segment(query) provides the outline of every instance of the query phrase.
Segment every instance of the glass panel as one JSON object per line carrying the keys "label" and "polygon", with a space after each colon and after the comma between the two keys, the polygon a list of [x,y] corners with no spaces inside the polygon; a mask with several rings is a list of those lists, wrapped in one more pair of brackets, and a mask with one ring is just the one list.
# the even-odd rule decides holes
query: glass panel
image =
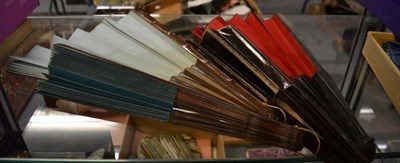
{"label": "glass panel", "polygon": [[400,152],[400,115],[394,107],[389,98],[386,94],[383,88],[372,71],[368,76],[365,87],[363,88],[359,103],[357,107],[357,118],[365,130],[370,136],[374,138],[379,148],[384,152]]}
{"label": "glass panel", "polygon": [[344,74],[353,42],[361,16],[314,16],[292,15],[286,15],[288,21],[294,25],[297,37],[302,41],[322,66],[332,77],[337,85],[339,87]]}
{"label": "glass panel", "polygon": [[[324,16],[320,15],[285,15],[285,16],[294,29],[293,29],[297,36],[310,51],[327,72],[332,76],[338,87],[344,75],[344,74],[353,42],[361,16],[356,15],[352,16],[346,15],[347,16],[339,15],[328,15]],[[209,22],[212,18],[216,17],[213,15],[202,15],[198,16],[184,16],[180,19],[166,24],[167,27],[184,38],[190,38],[190,31],[193,27],[193,24],[198,24],[203,25]],[[224,19],[229,20],[231,16],[223,16]],[[269,18],[269,15],[265,15],[264,18]]]}

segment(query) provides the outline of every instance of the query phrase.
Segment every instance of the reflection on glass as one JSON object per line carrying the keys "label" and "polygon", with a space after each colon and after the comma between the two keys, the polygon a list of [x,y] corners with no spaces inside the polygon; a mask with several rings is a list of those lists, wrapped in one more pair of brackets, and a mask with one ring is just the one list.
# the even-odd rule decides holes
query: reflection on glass
{"label": "reflection on glass", "polygon": [[400,152],[400,115],[394,107],[394,106],[389,99],[373,72],[371,70],[371,74],[369,74],[365,87],[363,88],[359,103],[358,104],[357,117],[359,121],[367,133],[375,139],[379,148],[384,152]]}

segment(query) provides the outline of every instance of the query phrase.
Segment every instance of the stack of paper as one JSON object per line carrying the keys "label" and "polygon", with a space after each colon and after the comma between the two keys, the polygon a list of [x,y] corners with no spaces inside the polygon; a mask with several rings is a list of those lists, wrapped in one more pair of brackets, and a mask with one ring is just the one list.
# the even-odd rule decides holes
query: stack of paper
{"label": "stack of paper", "polygon": [[19,74],[25,75],[42,79],[45,79],[45,76],[42,74],[47,74],[48,72],[48,66],[51,54],[51,50],[40,46],[36,44],[24,57],[12,56],[9,57],[13,59],[8,65],[8,71]]}
{"label": "stack of paper", "polygon": [[172,110],[176,89],[175,87],[154,79],[153,77],[133,71],[123,66],[97,58],[86,53],[61,44],[55,44],[53,47],[53,55],[51,63],[49,66],[50,75],[46,75],[48,80],[39,83],[40,91],[42,93],[102,108],[112,109],[113,110],[143,116],[149,118],[163,120],[168,120],[171,109]]}

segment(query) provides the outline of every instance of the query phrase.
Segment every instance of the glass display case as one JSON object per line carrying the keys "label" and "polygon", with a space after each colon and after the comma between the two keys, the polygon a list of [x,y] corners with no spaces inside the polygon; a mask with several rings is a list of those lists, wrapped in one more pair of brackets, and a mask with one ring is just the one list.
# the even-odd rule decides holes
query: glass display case
{"label": "glass display case", "polygon": [[[368,32],[373,31],[385,31],[391,33],[385,27],[382,22],[366,9],[362,15],[357,34],[355,38],[355,42],[351,51],[345,75],[341,85],[341,90],[347,99],[352,109],[358,120],[363,127],[370,135],[376,139],[376,143],[383,153],[387,153],[393,156],[399,155],[399,136],[400,114],[384,89],[382,84],[378,79],[376,73],[372,70],[370,65],[365,58],[365,54],[363,55]],[[387,79],[395,81],[396,77],[394,76]],[[397,162],[400,160],[395,158],[389,161]],[[379,54],[371,54],[375,56]],[[390,70],[382,70],[386,72]],[[395,92],[397,90],[393,88]]]}
{"label": "glass display case", "polygon": [[[19,122],[23,131],[23,136],[32,158],[0,158],[0,160],[11,162],[28,161],[51,161],[62,158],[61,161],[67,158],[82,161],[99,159],[129,161],[144,161],[136,159],[137,147],[140,139],[147,135],[166,133],[181,133],[190,134],[197,139],[203,139],[208,140],[210,156],[202,161],[248,161],[263,162],[267,161],[276,162],[303,162],[320,161],[314,156],[287,158],[268,158],[252,160],[247,158],[246,153],[249,149],[270,148],[272,146],[257,144],[243,140],[207,132],[195,130],[188,128],[153,122],[124,114],[96,108],[88,110],[83,109],[79,104],[70,103],[60,100],[51,99],[34,93],[25,104],[23,110],[18,117]],[[360,22],[363,16],[325,15],[285,15],[297,37],[332,77],[339,88],[342,88],[343,80],[349,80],[345,77],[347,69],[355,68],[347,65],[351,60],[351,51],[354,46],[353,42],[358,38],[356,34],[360,29]],[[361,93],[359,100],[353,109],[357,118],[369,135],[373,137],[382,153],[377,152],[376,157],[378,162],[381,157],[394,159],[400,156],[400,116],[391,103],[374,76],[369,70],[365,83],[365,87],[358,89]],[[32,31],[10,54],[21,56],[36,44],[50,48],[51,35],[57,35],[67,39],[77,27],[88,32],[106,18],[119,19],[125,15],[108,15],[106,16],[65,16],[45,17],[37,16],[28,18],[32,26]],[[191,30],[194,24],[206,24],[217,15],[151,15],[157,19],[165,19],[169,21],[165,26],[180,36],[186,39],[191,39]],[[33,78],[31,84],[35,85],[37,80]],[[265,20],[271,15],[264,15]],[[227,19],[232,16],[222,16]],[[185,160],[195,162],[200,160]],[[151,160],[155,161],[167,161],[165,160]],[[3,65],[7,62],[3,60]]]}

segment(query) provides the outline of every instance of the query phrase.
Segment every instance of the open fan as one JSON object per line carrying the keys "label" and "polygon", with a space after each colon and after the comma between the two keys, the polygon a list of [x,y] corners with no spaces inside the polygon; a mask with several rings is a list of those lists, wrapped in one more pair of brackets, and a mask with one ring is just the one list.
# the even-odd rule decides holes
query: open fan
{"label": "open fan", "polygon": [[196,41],[185,41],[165,28],[146,13],[136,10],[118,21],[106,19],[90,32],[77,29],[67,41],[57,37],[53,39],[52,55],[46,80],[39,82],[38,91],[43,94],[102,108],[109,109],[147,118],[191,127],[257,142],[264,143],[296,151],[306,147],[312,151],[325,162],[366,162],[372,158],[375,148],[372,138],[368,137],[355,119],[341,96],[330,83],[330,79],[309,57],[278,16],[262,21],[252,13],[244,20],[236,14],[228,23],[218,16],[206,27],[197,27],[193,32],[200,39]]}

